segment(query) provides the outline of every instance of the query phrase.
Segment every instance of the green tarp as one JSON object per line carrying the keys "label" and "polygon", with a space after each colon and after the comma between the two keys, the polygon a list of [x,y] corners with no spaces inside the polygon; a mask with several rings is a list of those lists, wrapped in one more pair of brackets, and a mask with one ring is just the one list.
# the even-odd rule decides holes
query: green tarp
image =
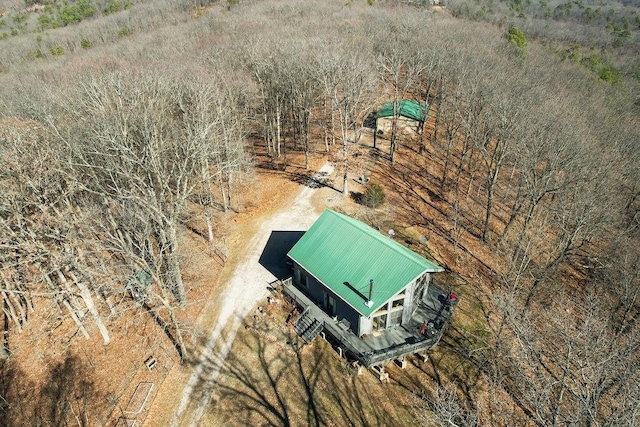
{"label": "green tarp", "polygon": [[[405,99],[399,103],[399,116],[422,122],[426,121],[427,111],[427,106],[423,103],[412,100]],[[393,117],[393,102],[389,102],[384,104],[380,110],[376,114],[376,118]]]}

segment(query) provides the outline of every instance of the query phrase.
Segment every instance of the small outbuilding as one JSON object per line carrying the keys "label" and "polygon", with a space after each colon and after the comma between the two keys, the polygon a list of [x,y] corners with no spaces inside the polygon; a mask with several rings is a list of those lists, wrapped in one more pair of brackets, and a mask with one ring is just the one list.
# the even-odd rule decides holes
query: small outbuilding
{"label": "small outbuilding", "polygon": [[[416,123],[416,132],[421,132],[427,119],[427,105],[423,103],[414,100],[404,99],[397,104],[398,120],[410,121]],[[376,145],[377,134],[382,134],[392,129],[392,122],[394,115],[394,102],[387,102],[374,114],[376,119],[374,136],[374,148]]]}

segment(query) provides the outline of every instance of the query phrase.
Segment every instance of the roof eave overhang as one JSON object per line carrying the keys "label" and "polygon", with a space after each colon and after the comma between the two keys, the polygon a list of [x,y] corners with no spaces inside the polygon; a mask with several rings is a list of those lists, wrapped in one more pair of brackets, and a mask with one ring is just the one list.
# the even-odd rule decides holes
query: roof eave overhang
{"label": "roof eave overhang", "polygon": [[[288,254],[286,255],[291,259],[308,273],[324,286],[329,289],[331,289],[327,284],[311,272],[308,270],[299,262],[294,258]],[[366,316],[366,314],[362,313],[359,309],[349,302],[343,298],[338,294],[334,292],[338,298],[352,308],[362,316]],[[366,304],[366,301],[363,300],[363,304]]]}
{"label": "roof eave overhang", "polygon": [[[363,313],[362,311],[333,291],[339,299],[355,310],[360,315],[368,318],[372,315],[398,293],[405,289],[418,278],[426,273],[432,273],[443,272],[444,270],[442,267],[438,266],[438,269],[425,269],[418,275],[408,282],[394,294],[389,298],[382,302],[376,305],[371,307],[371,313],[369,314]],[[331,289],[327,284],[307,269],[299,262],[293,257],[289,254],[286,254],[289,258],[302,268],[324,286],[329,289]],[[366,301],[363,300],[363,303],[366,307]]]}

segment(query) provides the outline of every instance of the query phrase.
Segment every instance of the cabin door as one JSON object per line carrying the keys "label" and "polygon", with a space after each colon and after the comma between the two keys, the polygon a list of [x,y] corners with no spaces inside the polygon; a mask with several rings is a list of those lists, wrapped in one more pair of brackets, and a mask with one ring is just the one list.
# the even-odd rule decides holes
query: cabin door
{"label": "cabin door", "polygon": [[418,278],[416,283],[415,288],[413,295],[413,303],[414,307],[423,300],[425,294],[428,286],[428,277],[426,274]]}
{"label": "cabin door", "polygon": [[336,314],[336,302],[333,296],[328,294],[327,293],[323,291],[324,301],[324,307],[325,305],[327,311],[331,316],[335,316]]}

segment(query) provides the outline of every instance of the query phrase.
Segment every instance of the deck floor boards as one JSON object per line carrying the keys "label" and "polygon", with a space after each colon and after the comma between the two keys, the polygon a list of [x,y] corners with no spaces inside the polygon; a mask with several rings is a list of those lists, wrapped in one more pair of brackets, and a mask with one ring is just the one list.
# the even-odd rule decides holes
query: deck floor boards
{"label": "deck floor boards", "polygon": [[[416,306],[410,321],[403,325],[390,328],[361,338],[350,330],[345,330],[340,318],[333,318],[325,313],[300,291],[292,285],[285,286],[285,292],[292,296],[298,304],[309,308],[309,314],[324,323],[324,328],[335,340],[355,357],[368,365],[383,362],[403,355],[412,353],[430,348],[439,341],[444,327],[448,322],[452,313],[447,307],[448,293],[430,283],[423,298]],[[423,323],[431,321],[439,326],[437,335],[432,338],[427,338],[420,333]]]}

